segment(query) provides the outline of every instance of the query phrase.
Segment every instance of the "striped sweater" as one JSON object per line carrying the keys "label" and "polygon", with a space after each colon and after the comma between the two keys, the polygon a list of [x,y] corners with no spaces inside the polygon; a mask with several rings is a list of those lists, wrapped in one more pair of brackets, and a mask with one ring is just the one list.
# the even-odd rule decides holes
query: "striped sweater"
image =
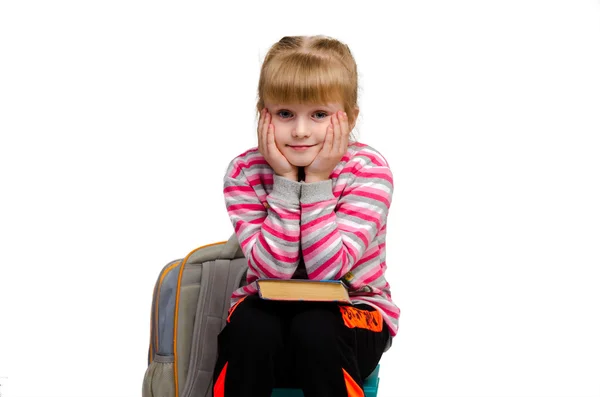
{"label": "striped sweater", "polygon": [[364,144],[354,142],[349,144],[347,152],[333,171],[328,180],[313,183],[297,182],[276,175],[256,147],[239,155],[230,162],[224,177],[224,195],[226,207],[242,249],[248,261],[247,285],[236,290],[232,296],[232,305],[245,296],[257,293],[256,279],[261,278],[305,278],[318,280],[339,279],[351,271],[350,293],[353,303],[365,303],[374,307],[381,313],[393,336],[397,334],[400,310],[392,301],[390,287],[384,275],[386,268],[386,225],[393,192],[393,177],[387,161],[376,149]]}

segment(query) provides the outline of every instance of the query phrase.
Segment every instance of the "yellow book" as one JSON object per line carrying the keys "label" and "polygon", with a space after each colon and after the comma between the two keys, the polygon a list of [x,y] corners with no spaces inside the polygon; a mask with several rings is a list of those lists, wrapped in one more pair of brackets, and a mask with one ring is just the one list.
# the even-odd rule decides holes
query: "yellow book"
{"label": "yellow book", "polygon": [[329,301],[351,303],[347,288],[340,280],[319,280],[291,279],[287,280],[264,278],[257,280],[258,292],[261,299],[291,301],[309,301],[324,302]]}

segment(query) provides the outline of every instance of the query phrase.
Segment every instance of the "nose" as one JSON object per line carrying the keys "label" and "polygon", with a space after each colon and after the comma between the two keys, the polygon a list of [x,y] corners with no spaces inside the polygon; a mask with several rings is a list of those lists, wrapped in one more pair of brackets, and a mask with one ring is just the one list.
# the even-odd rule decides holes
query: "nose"
{"label": "nose", "polygon": [[308,137],[311,135],[309,123],[303,119],[299,118],[296,123],[293,130],[292,134],[294,138],[303,138]]}

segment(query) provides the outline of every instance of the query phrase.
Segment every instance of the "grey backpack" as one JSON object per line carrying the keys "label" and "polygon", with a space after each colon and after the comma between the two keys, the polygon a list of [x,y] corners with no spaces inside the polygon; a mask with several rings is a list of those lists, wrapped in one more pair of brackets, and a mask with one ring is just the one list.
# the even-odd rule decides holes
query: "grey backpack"
{"label": "grey backpack", "polygon": [[217,336],[225,325],[230,305],[230,298],[234,290],[245,284],[247,263],[234,233],[228,241],[206,245],[193,250],[184,258],[169,263],[161,270],[154,289],[152,302],[150,343],[147,369],[143,380],[142,397],[212,397],[212,376],[217,357]]}

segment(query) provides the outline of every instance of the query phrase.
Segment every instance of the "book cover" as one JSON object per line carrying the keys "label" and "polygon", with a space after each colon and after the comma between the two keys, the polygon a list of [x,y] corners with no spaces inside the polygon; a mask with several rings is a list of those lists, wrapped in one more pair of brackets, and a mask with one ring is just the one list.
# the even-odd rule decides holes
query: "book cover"
{"label": "book cover", "polygon": [[285,280],[264,278],[257,280],[258,292],[261,299],[292,301],[340,302],[351,303],[347,288],[341,280],[317,280],[293,279]]}

